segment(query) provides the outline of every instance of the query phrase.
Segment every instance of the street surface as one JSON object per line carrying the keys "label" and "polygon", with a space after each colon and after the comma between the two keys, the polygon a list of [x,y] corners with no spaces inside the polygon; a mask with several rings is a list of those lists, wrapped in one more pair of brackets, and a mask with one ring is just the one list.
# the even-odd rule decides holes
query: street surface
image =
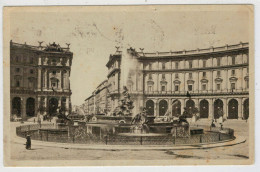
{"label": "street surface", "polygon": [[[241,159],[247,159],[249,155],[248,147],[248,123],[245,121],[231,120],[233,121],[226,121],[223,126],[235,129],[235,135],[244,136],[247,140],[245,143],[232,146],[221,147],[208,149],[179,150],[114,150],[96,150],[74,149],[40,146],[34,146],[33,141],[32,142],[32,150],[26,150],[25,145],[17,143],[11,142],[11,159],[18,160],[132,160],[136,160],[140,159],[145,160],[158,160],[181,159]],[[198,124],[208,124],[209,122],[202,121]],[[13,130],[15,130],[15,126],[19,124],[12,124]],[[24,144],[26,142],[24,139]]]}

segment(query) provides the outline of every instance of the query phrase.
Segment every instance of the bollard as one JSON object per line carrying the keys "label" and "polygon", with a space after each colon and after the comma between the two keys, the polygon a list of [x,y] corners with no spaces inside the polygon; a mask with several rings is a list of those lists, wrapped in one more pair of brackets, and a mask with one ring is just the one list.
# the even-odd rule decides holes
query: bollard
{"label": "bollard", "polygon": [[42,141],[42,133],[39,129],[40,133],[40,136]]}
{"label": "bollard", "polygon": [[46,135],[46,139],[48,142],[48,129]]}
{"label": "bollard", "polygon": [[219,141],[221,141],[221,133],[219,133]]}
{"label": "bollard", "polygon": [[200,143],[202,143],[202,135],[200,135]]}
{"label": "bollard", "polygon": [[176,142],[176,138],[177,137],[173,136],[173,143],[175,146]]}
{"label": "bollard", "polygon": [[142,146],[142,135],[140,138],[140,143]]}

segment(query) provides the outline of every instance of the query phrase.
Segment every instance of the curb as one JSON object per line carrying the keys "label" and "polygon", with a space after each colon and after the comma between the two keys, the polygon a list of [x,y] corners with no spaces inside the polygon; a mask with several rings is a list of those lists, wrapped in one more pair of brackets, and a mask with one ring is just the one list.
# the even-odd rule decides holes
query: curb
{"label": "curb", "polygon": [[[195,145],[188,145],[170,146],[166,145],[168,146],[144,145],[99,145],[79,144],[58,143],[56,142],[45,142],[36,140],[32,140],[32,145],[35,146],[52,147],[68,149],[74,149],[95,150],[178,150],[199,149],[208,149],[215,148],[219,147],[232,146],[246,142],[246,139],[242,137],[238,136],[237,137],[231,140],[221,141],[223,142],[205,144]],[[15,136],[11,142],[19,144],[25,144],[25,140],[26,139]]]}

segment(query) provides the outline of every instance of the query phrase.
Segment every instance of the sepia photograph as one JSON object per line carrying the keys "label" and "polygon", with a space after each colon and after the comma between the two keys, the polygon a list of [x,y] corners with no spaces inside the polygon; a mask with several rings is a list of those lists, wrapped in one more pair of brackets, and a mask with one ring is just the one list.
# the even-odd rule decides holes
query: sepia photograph
{"label": "sepia photograph", "polygon": [[4,7],[3,21],[4,53],[3,61],[4,83],[4,166],[88,166],[185,165],[248,165],[254,163],[254,9],[252,5],[140,5],[138,6],[58,6]]}

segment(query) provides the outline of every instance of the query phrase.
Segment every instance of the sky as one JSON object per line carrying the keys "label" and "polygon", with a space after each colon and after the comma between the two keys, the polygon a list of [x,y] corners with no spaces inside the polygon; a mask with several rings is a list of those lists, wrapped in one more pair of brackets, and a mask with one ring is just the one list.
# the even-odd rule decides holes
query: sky
{"label": "sky", "polygon": [[73,57],[70,80],[72,93],[72,105],[82,105],[84,101],[102,81],[106,79],[108,71],[105,65],[108,61],[109,55],[115,53],[116,49],[115,46],[121,46],[125,48],[133,47],[137,50],[144,47],[144,52],[169,51],[177,51],[201,48],[208,48],[211,46],[223,46],[227,44],[238,44],[240,41],[245,42],[249,42],[249,16],[247,11],[243,10],[224,8],[219,8],[212,11],[207,8],[203,8],[199,10],[195,7],[191,9],[185,8],[167,8],[167,10],[160,8],[138,8],[138,10],[128,10],[117,7],[95,8],[79,8],[56,10],[28,10],[26,9],[13,11],[10,16],[11,40],[18,43],[26,43],[30,45],[38,45],[38,41],[44,41],[43,45],[54,42],[66,47],[66,43],[70,43],[71,50],[73,53]]}

